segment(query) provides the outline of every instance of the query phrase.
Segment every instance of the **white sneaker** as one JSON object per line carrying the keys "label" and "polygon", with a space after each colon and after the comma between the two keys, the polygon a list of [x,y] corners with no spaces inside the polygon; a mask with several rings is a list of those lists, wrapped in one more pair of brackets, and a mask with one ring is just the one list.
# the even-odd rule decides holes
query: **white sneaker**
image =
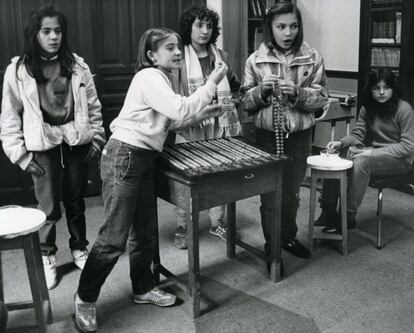
{"label": "white sneaker", "polygon": [[57,276],[56,263],[56,259],[55,255],[52,255],[48,256],[42,256],[43,265],[46,281],[47,287],[49,290],[54,288],[57,284]]}
{"label": "white sneaker", "polygon": [[77,267],[83,270],[84,267],[89,254],[88,250],[86,248],[82,250],[73,250],[72,253],[73,261]]}

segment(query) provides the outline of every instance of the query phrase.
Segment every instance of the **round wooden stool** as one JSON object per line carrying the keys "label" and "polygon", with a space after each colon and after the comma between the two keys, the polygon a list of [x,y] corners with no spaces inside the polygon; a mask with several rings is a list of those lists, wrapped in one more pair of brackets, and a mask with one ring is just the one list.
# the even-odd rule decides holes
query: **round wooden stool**
{"label": "round wooden stool", "polygon": [[[30,308],[34,308],[39,332],[47,332],[47,324],[52,323],[52,314],[48,291],[45,278],[40,249],[38,231],[45,223],[46,217],[44,213],[37,209],[14,206],[8,206],[4,207],[0,207],[0,251],[16,249],[23,249],[26,263],[32,296],[32,300],[17,302],[6,304],[8,311],[24,309]],[[4,295],[1,262],[1,254],[0,256],[0,301],[4,301]]]}
{"label": "round wooden stool", "polygon": [[[347,255],[347,217],[346,213],[347,209],[347,170],[353,167],[353,162],[336,156],[326,156],[317,155],[308,157],[307,164],[311,171],[310,199],[308,239],[309,251],[313,252],[313,239],[325,239],[342,240],[342,251],[343,255]],[[341,218],[342,234],[330,234],[322,232],[323,227],[314,227],[316,194],[317,179],[339,179],[340,185]]]}

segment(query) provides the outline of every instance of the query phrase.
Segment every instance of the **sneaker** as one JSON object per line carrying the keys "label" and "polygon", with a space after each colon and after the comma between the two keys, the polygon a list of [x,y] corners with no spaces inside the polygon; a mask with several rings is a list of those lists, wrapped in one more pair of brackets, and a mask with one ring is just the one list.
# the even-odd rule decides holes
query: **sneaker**
{"label": "sneaker", "polygon": [[132,301],[137,304],[153,304],[161,307],[165,307],[173,305],[176,301],[176,296],[172,294],[166,292],[155,287],[156,288],[154,288],[148,292],[142,295],[134,294],[132,297]]}
{"label": "sneaker", "polygon": [[42,256],[42,259],[43,265],[46,281],[46,283],[48,290],[53,289],[57,284],[57,274],[56,263],[56,259],[55,255],[51,255],[49,256]]}
{"label": "sneaker", "polygon": [[174,234],[174,245],[179,249],[187,249],[187,233],[186,229],[180,226],[181,227],[177,227]]}
{"label": "sneaker", "polygon": [[74,302],[75,308],[75,320],[76,328],[81,332],[96,332],[98,328],[97,324],[96,315],[96,303],[88,302],[83,302],[75,292]]}
{"label": "sneaker", "polygon": [[73,250],[72,253],[73,261],[76,266],[82,270],[83,270],[84,267],[89,254],[88,250],[86,248],[82,250]]}
{"label": "sneaker", "polygon": [[303,246],[297,239],[293,239],[290,241],[282,245],[282,249],[293,254],[294,255],[300,258],[306,258],[304,259],[310,258],[311,254],[308,249]]}
{"label": "sneaker", "polygon": [[227,233],[226,225],[223,223],[216,226],[211,226],[209,233],[218,237],[224,241],[226,241],[226,237]]}
{"label": "sneaker", "polygon": [[[329,224],[324,228],[323,227],[322,232],[326,233],[335,234],[341,234],[342,232],[342,227],[339,221],[338,223],[332,224],[333,225]],[[348,230],[355,229],[356,227],[356,221],[355,219],[349,220],[348,218],[347,223],[347,228]]]}

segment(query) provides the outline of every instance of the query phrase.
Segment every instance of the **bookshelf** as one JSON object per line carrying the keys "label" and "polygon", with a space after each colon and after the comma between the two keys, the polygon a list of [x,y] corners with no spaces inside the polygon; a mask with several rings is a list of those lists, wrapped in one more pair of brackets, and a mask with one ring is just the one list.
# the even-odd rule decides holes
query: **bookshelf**
{"label": "bookshelf", "polygon": [[398,77],[402,92],[403,98],[414,104],[414,43],[411,35],[414,28],[414,1],[410,0],[368,0],[366,1],[361,1],[360,38],[359,69],[360,76],[358,82],[358,92],[361,97],[368,71],[374,68],[386,67],[392,69]]}

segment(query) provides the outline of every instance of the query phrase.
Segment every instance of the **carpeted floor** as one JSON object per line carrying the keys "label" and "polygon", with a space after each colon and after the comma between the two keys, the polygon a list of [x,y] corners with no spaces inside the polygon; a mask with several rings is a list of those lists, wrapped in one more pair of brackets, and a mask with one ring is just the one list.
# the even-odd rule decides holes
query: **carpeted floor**
{"label": "carpeted floor", "polygon": [[[206,214],[202,212],[200,226],[201,280],[204,314],[196,320],[191,320],[190,311],[186,302],[170,308],[159,308],[149,305],[135,305],[130,300],[128,257],[123,255],[105,284],[97,305],[99,332],[174,332],[294,332],[307,333],[320,332],[327,333],[414,332],[414,262],[412,258],[414,251],[413,196],[390,190],[385,192],[384,215],[384,248],[378,251],[375,246],[375,213],[376,193],[372,189],[367,194],[358,217],[358,228],[349,234],[349,255],[345,257],[339,253],[339,244],[321,241],[312,258],[305,261],[283,252],[285,275],[282,281],[275,284],[269,280],[264,263],[259,259],[239,248],[236,259],[227,260],[225,243],[209,234]],[[49,332],[75,332],[71,317],[73,310],[73,295],[77,285],[80,273],[71,262],[66,225],[63,219],[58,226],[58,255],[60,282],[58,286],[50,292],[55,323],[50,326]],[[174,248],[172,240],[175,224],[172,206],[159,200],[161,259],[164,265],[176,274],[184,278],[187,270],[187,252]],[[6,302],[21,300],[30,296],[23,256],[19,251],[7,251],[2,254]],[[262,249],[263,241],[259,218],[259,197],[254,197],[237,203],[238,232],[244,239]],[[102,203],[100,197],[87,198],[88,237],[93,242],[103,219]],[[302,200],[298,218],[299,230],[298,238],[306,244],[309,200],[309,190],[304,187],[301,192]],[[32,310],[9,312],[9,327],[34,322],[34,317]],[[170,289],[183,299],[183,292],[171,284]],[[32,332],[27,329],[18,332]]]}

